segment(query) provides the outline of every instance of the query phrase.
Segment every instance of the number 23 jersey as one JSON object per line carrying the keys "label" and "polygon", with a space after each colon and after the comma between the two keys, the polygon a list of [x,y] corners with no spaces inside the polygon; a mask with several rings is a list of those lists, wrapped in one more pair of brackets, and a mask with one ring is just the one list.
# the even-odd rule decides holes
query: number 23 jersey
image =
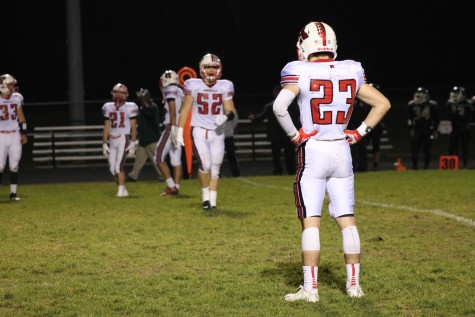
{"label": "number 23 jersey", "polygon": [[321,140],[333,140],[346,138],[344,132],[351,116],[356,94],[360,87],[365,81],[365,77],[364,70],[359,62],[348,60],[341,61],[326,60],[322,61],[314,62],[295,61],[288,63],[281,72],[281,85],[294,84],[300,88],[300,93],[298,96],[298,102],[300,110],[300,118],[304,132],[318,131],[318,134],[312,139]]}

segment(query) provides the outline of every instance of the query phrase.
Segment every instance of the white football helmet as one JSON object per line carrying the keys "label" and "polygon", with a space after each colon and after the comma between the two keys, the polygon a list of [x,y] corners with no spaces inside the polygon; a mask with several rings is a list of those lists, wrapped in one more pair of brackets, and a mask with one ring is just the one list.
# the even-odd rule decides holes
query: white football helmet
{"label": "white football helmet", "polygon": [[[10,94],[14,92],[15,91],[15,87],[17,83],[16,79],[12,76],[9,74],[4,74],[0,76],[0,92],[4,94]],[[13,89],[10,89],[10,87],[13,87]]]}
{"label": "white football helmet", "polygon": [[159,83],[160,89],[162,89],[172,84],[174,84],[178,85],[180,81],[180,79],[178,75],[175,71],[171,70],[167,70],[161,75]]}
{"label": "white football helmet", "polygon": [[455,86],[451,91],[449,97],[449,102],[454,103],[458,103],[462,102],[465,98],[466,96],[465,92],[465,88],[460,86]]}
{"label": "white football helmet", "polygon": [[124,101],[127,99],[128,95],[128,88],[123,84],[119,83],[114,86],[113,87],[111,91],[112,99],[115,101]]}
{"label": "white football helmet", "polygon": [[300,32],[297,43],[297,52],[299,60],[308,61],[308,56],[311,54],[323,52],[329,52],[333,54],[333,58],[336,58],[337,54],[337,43],[336,36],[332,28],[328,24],[321,22],[311,22],[304,27]]}
{"label": "white football helmet", "polygon": [[[222,72],[222,65],[219,57],[213,54],[207,53],[209,54],[204,55],[200,61],[199,66],[200,74],[202,78],[207,85],[214,85],[215,82],[221,78]],[[212,69],[205,70],[205,66],[218,67],[216,70]]]}
{"label": "white football helmet", "polygon": [[419,87],[414,94],[413,100],[415,104],[420,104],[424,103],[428,101],[430,96],[429,93],[428,89],[427,89],[423,87]]}

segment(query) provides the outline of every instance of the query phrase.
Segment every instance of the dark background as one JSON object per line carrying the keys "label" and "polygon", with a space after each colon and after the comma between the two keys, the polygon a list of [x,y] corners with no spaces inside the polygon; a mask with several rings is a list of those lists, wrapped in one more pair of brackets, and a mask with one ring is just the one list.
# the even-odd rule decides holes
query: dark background
{"label": "dark background", "polygon": [[[405,98],[410,99],[417,86],[423,85],[448,97],[449,90],[455,85],[465,85],[470,96],[475,93],[474,64],[474,22],[473,11],[469,2],[449,1],[442,5],[391,2],[299,1],[279,5],[274,1],[250,1],[228,0],[202,1],[81,1],[85,101],[110,99],[110,89],[117,81],[126,84],[131,92],[147,86],[155,96],[159,95],[157,80],[166,69],[177,70],[184,66],[197,67],[200,57],[209,52],[217,54],[223,62],[223,78],[234,81],[237,99],[241,96],[264,95],[270,98],[272,87],[279,82],[281,69],[287,62],[296,59],[295,44],[299,30],[310,21],[319,20],[330,24],[335,30],[339,44],[338,59],[351,59],[360,61],[365,69],[368,81],[378,83],[386,92],[411,91]],[[1,3],[3,29],[0,72],[13,74],[17,79],[26,102],[68,101],[66,15],[65,1],[20,1]]]}
{"label": "dark background", "polygon": [[[447,118],[444,105],[454,84],[465,86],[469,97],[475,95],[475,78],[474,11],[469,1],[448,1],[441,5],[384,1],[349,2],[345,1],[288,1],[279,5],[276,1],[242,0],[188,1],[151,0],[128,1],[90,0],[81,2],[85,114],[85,125],[102,125],[101,107],[110,97],[110,89],[118,82],[127,84],[133,101],[135,92],[142,87],[151,89],[152,97],[158,101],[161,97],[158,87],[158,78],[167,69],[178,70],[186,65],[197,70],[200,58],[208,52],[216,54],[222,59],[224,78],[232,80],[235,86],[235,102],[240,118],[247,118],[248,112],[258,113],[272,97],[272,87],[279,83],[281,70],[286,63],[296,59],[295,45],[299,31],[310,21],[324,21],[333,27],[338,39],[338,59],[353,59],[361,62],[366,72],[367,80],[378,84],[391,101],[392,108],[384,120],[392,150],[385,150],[383,158],[391,163],[401,156],[408,162],[409,150],[409,131],[406,126],[406,105],[419,85],[430,89],[431,97],[440,103],[441,119]],[[68,86],[68,48],[66,10],[66,1],[18,1],[1,2],[2,41],[0,52],[0,73],[10,73],[18,79],[21,93],[25,96],[25,112],[30,128],[46,126],[67,126],[71,125]],[[447,136],[442,135],[434,145],[434,158],[447,151]]]}

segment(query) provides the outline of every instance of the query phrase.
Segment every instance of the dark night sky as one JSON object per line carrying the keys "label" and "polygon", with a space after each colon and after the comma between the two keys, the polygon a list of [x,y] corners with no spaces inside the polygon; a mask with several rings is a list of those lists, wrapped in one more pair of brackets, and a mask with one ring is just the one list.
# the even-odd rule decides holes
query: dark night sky
{"label": "dark night sky", "polygon": [[[152,95],[158,95],[157,79],[167,69],[179,69],[185,65],[197,69],[198,60],[208,51],[217,54],[223,62],[223,77],[235,83],[236,96],[254,94],[270,94],[272,86],[278,83],[282,66],[296,58],[295,44],[299,30],[310,21],[319,20],[330,24],[335,30],[339,44],[338,59],[351,59],[360,61],[365,69],[368,80],[393,90],[423,85],[436,88],[447,87],[447,91],[455,84],[465,85],[470,95],[475,94],[475,80],[474,17],[468,1],[458,4],[453,1],[442,6],[415,4],[411,5],[380,1],[372,6],[364,2],[348,4],[343,1],[328,2],[310,1],[288,2],[287,6],[277,5],[275,1],[220,0],[210,1],[89,1],[81,2],[85,100],[109,99],[111,87],[118,82],[125,83],[132,92],[144,86],[152,90]],[[63,1],[20,1],[2,4],[3,39],[2,43],[0,72],[16,75],[26,102],[63,101],[68,100],[67,51],[65,5]]]}

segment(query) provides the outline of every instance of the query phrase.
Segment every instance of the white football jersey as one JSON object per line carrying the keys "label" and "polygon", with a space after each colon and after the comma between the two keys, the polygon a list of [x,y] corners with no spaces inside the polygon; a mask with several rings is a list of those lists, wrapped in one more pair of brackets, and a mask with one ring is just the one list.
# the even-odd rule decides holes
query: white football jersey
{"label": "white football jersey", "polygon": [[322,62],[310,62],[296,61],[288,63],[283,69],[281,73],[281,85],[294,84],[300,88],[300,93],[298,96],[298,102],[300,110],[300,119],[302,124],[302,128],[305,132],[318,131],[317,135],[311,138],[318,140],[330,140],[343,139],[346,137],[344,133],[352,113],[355,97],[358,90],[365,81],[364,70],[359,62],[350,60],[338,61],[326,61]]}
{"label": "white football jersey", "polygon": [[110,119],[110,129],[109,134],[112,136],[126,135],[130,133],[131,130],[130,119],[136,118],[138,114],[138,107],[136,103],[132,102],[125,102],[121,107],[117,109],[114,102],[107,102],[102,106],[103,117]]}
{"label": "white football jersey", "polygon": [[9,131],[19,130],[19,126],[17,114],[17,109],[23,106],[23,96],[19,93],[14,92],[8,100],[0,96],[0,130]]}
{"label": "white football jersey", "polygon": [[162,89],[162,94],[165,101],[165,107],[164,105],[165,113],[164,124],[169,124],[170,122],[170,111],[167,99],[173,99],[175,100],[176,110],[176,119],[178,124],[179,113],[182,104],[184,93],[183,95],[183,91],[179,86],[175,85],[170,85]]}
{"label": "white football jersey", "polygon": [[192,113],[191,126],[196,127],[200,127],[209,130],[215,130],[217,127],[215,123],[215,116],[222,114],[224,114],[224,107],[223,105],[225,100],[231,100],[234,95],[234,87],[232,82],[228,80],[219,80],[211,87],[207,86],[202,79],[195,78],[191,78],[185,81],[184,90],[185,95],[191,95],[193,98]]}

